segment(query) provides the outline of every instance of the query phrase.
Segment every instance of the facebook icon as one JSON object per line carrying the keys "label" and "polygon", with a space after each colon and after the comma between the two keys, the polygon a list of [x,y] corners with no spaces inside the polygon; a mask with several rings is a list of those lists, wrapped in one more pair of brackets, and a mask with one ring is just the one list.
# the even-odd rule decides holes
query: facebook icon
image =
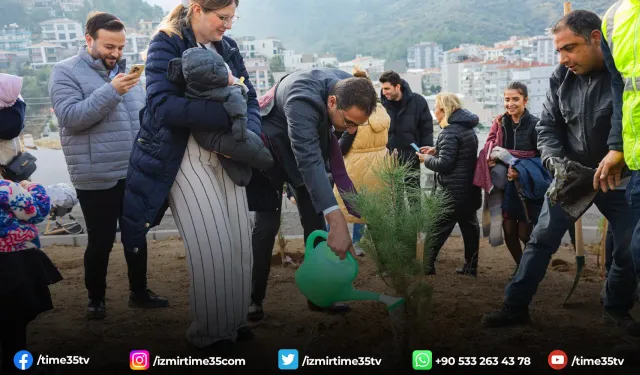
{"label": "facebook icon", "polygon": [[30,368],[32,366],[33,362],[33,356],[28,351],[24,350],[17,352],[15,356],[14,357],[14,364],[18,370],[26,370]]}

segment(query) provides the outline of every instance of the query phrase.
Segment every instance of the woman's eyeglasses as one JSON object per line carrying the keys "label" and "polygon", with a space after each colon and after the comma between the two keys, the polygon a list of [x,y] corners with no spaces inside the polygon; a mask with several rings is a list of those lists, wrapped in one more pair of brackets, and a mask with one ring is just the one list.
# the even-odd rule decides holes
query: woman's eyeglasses
{"label": "woman's eyeglasses", "polygon": [[221,15],[218,13],[212,10],[208,10],[207,8],[207,11],[209,11],[213,13],[218,16],[218,17],[223,23],[223,25],[227,26],[231,25],[236,22],[239,18],[239,17],[235,15],[231,16],[227,16]]}

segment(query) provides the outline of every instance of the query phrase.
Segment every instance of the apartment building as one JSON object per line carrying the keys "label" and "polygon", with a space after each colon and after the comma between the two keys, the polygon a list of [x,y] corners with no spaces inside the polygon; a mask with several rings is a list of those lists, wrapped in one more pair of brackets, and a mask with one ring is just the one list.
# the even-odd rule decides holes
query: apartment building
{"label": "apartment building", "polygon": [[350,61],[345,62],[341,62],[337,65],[339,69],[349,73],[353,73],[353,71],[356,66],[360,69],[365,70],[370,74],[379,74],[384,72],[385,64],[385,60],[369,56],[356,55],[356,58]]}
{"label": "apartment building", "polygon": [[440,68],[442,63],[443,51],[442,45],[432,42],[422,42],[412,46],[407,49],[407,63],[409,69],[425,69]]}
{"label": "apartment building", "polygon": [[16,24],[12,24],[0,29],[0,50],[26,55],[28,52],[28,48],[32,43],[32,36],[31,32],[20,27]]}
{"label": "apartment building", "polygon": [[0,69],[8,69],[17,65],[18,61],[18,55],[16,52],[6,51],[0,50]]}
{"label": "apartment building", "polygon": [[150,42],[150,36],[146,34],[136,33],[126,34],[126,43],[123,52],[123,58],[126,58],[128,65],[139,63],[144,63],[141,57],[141,53],[147,49]]}
{"label": "apartment building", "polygon": [[290,73],[295,71],[313,68],[316,67],[321,66],[317,60],[314,54],[306,53],[301,53],[297,54],[292,50],[283,50],[283,58],[286,71]]}
{"label": "apartment building", "polygon": [[277,55],[283,55],[285,49],[283,42],[275,38],[257,39],[253,37],[236,38],[240,51],[243,58],[254,58],[260,56],[266,57],[269,60]]}
{"label": "apartment building", "polygon": [[77,51],[74,49],[68,49],[54,43],[48,42],[43,42],[29,46],[29,56],[32,68],[37,69],[49,65],[53,65],[56,63],[74,55]]}
{"label": "apartment building", "polygon": [[257,58],[249,58],[244,60],[247,71],[249,75],[249,79],[253,85],[255,89],[258,96],[262,96],[268,91],[271,86],[269,80],[269,64],[265,57],[259,57]]}
{"label": "apartment building", "polygon": [[76,21],[65,19],[55,19],[46,21],[40,23],[43,41],[56,44],[67,49],[76,49],[86,43],[84,35],[84,30],[83,25]]}

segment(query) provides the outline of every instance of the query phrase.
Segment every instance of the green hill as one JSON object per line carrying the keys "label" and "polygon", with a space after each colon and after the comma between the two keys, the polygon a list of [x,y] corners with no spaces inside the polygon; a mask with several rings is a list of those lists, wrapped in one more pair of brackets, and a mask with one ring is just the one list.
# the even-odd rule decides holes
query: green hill
{"label": "green hill", "polygon": [[[241,18],[231,31],[234,36],[252,35],[258,37],[276,36],[297,52],[333,52],[342,60],[352,58],[357,54],[370,54],[389,59],[405,59],[407,47],[421,41],[435,41],[443,44],[445,49],[450,49],[461,43],[476,43],[487,44],[506,39],[513,35],[530,36],[544,33],[545,28],[551,27],[563,14],[563,1],[531,0],[517,2],[510,0],[393,0],[263,0],[255,1],[245,0],[240,2],[238,14]],[[614,0],[580,0],[571,2],[573,9],[588,9],[602,15]]]}

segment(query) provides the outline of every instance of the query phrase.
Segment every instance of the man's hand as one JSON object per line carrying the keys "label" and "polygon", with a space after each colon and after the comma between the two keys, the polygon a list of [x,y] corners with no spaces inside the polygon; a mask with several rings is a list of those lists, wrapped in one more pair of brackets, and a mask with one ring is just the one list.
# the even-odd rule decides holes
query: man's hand
{"label": "man's hand", "polygon": [[121,73],[112,79],[111,84],[116,90],[120,95],[124,95],[139,82],[139,78],[137,75],[133,75]]}
{"label": "man's hand", "polygon": [[332,250],[341,260],[345,259],[347,252],[351,252],[354,257],[356,256],[352,244],[352,240],[344,216],[340,210],[335,210],[326,215],[326,220],[330,226],[330,230],[328,236],[327,244]]}
{"label": "man's hand", "polygon": [[488,162],[488,167],[491,167],[489,168],[495,167],[497,163],[496,159],[490,159]]}
{"label": "man's hand", "polygon": [[609,189],[613,190],[620,185],[621,173],[625,165],[623,152],[610,150],[603,160],[599,164],[598,168],[594,175],[593,186],[595,190],[601,189],[605,194]]}

